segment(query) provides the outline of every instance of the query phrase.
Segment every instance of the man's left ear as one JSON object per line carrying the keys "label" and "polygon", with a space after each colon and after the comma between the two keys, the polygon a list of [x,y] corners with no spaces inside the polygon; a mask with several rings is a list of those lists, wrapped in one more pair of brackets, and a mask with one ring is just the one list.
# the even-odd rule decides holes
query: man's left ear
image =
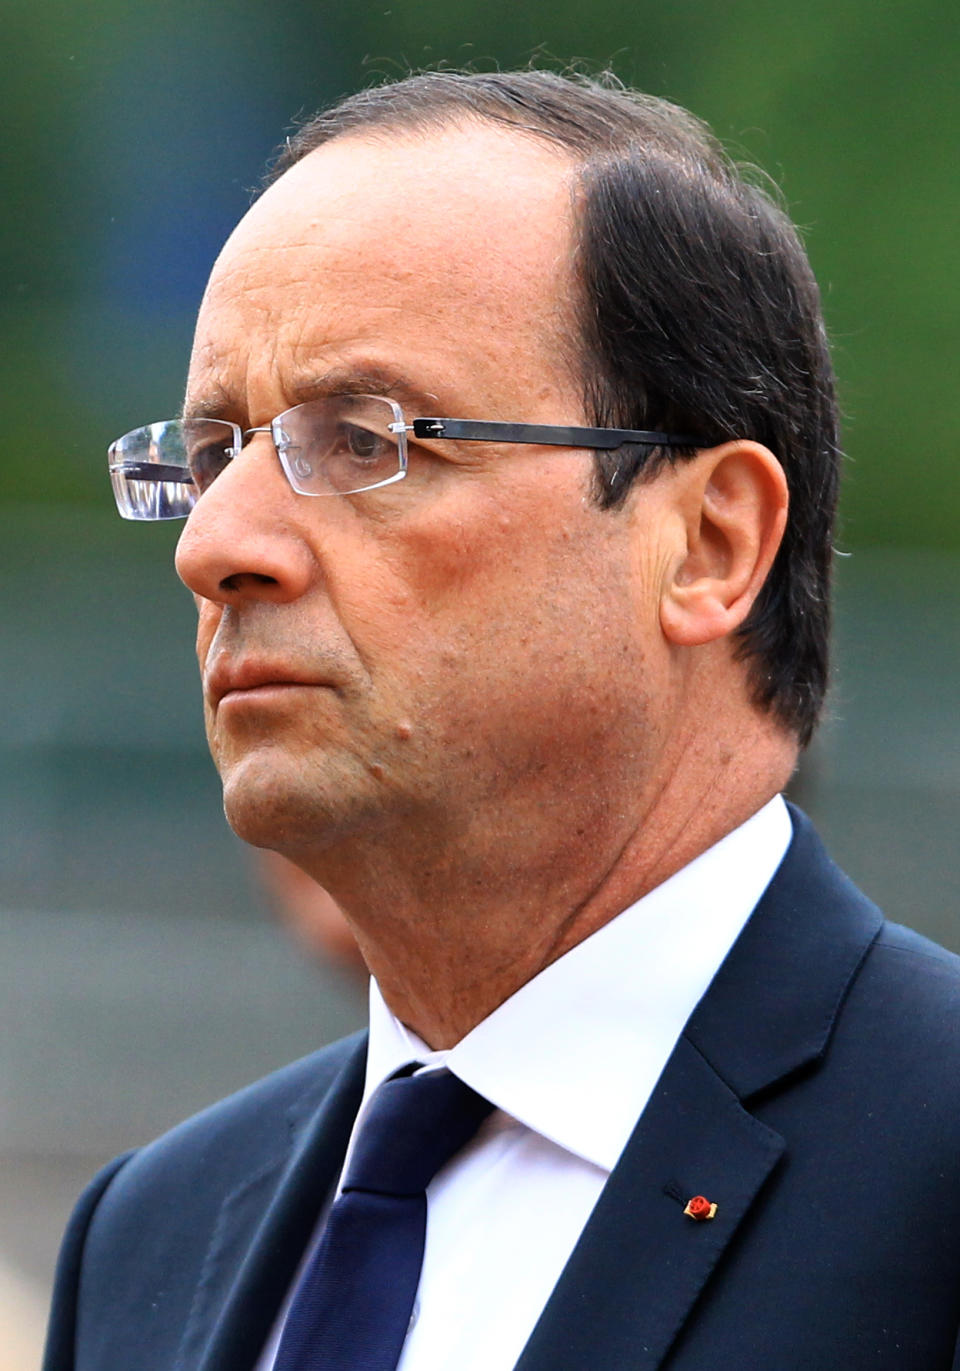
{"label": "man's left ear", "polygon": [[678,646],[697,646],[728,636],[742,624],[769,572],[783,536],[787,518],[788,492],[782,465],[767,448],[750,440],[736,440],[705,451],[675,468],[676,555],[669,580],[663,586],[660,609],[661,627],[668,640]]}

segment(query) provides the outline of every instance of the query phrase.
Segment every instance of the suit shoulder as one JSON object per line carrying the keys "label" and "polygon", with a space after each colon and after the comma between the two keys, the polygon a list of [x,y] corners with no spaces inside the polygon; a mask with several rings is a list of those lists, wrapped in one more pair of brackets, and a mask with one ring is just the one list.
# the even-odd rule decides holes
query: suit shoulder
{"label": "suit shoulder", "polygon": [[315,1108],[348,1062],[360,1052],[366,1041],[366,1032],[359,1032],[286,1065],[208,1107],[177,1126],[146,1147],[140,1156],[205,1145],[213,1141],[221,1146],[233,1137],[247,1138],[252,1132],[263,1137],[264,1143],[275,1130],[279,1141],[286,1142],[290,1124]]}
{"label": "suit shoulder", "polygon": [[865,968],[875,975],[893,979],[903,984],[907,992],[911,988],[924,997],[934,996],[951,1000],[960,999],[960,956],[906,926],[885,921],[872,948]]}
{"label": "suit shoulder", "polygon": [[184,1365],[178,1351],[212,1261],[234,1271],[303,1141],[322,1120],[324,1163],[318,1171],[324,1191],[341,1160],[362,1087],[366,1035],[359,1034],[285,1067],[198,1114],[102,1173],[82,1198],[72,1222],[59,1274],[52,1322],[51,1353],[45,1369],[141,1365],[138,1340],[153,1338],[151,1366]]}
{"label": "suit shoulder", "polygon": [[960,981],[960,956],[905,925],[886,921],[882,928],[876,944],[877,951],[904,955],[934,963],[947,975],[951,974]]}
{"label": "suit shoulder", "polygon": [[111,1201],[131,1198],[138,1192],[149,1191],[155,1200],[161,1193],[181,1191],[201,1180],[206,1189],[215,1174],[219,1191],[250,1175],[254,1168],[268,1166],[288,1152],[292,1136],[315,1111],[342,1072],[352,1063],[361,1070],[367,1034],[358,1033],[287,1065],[201,1111],[133,1153],[112,1180],[107,1197]]}
{"label": "suit shoulder", "polygon": [[76,1205],[65,1232],[58,1259],[42,1371],[55,1371],[73,1367],[77,1314],[79,1276],[88,1229],[101,1199],[116,1174],[122,1169],[130,1154],[122,1154],[104,1167],[88,1184]]}
{"label": "suit shoulder", "polygon": [[947,1079],[960,1079],[960,957],[905,926],[884,922],[849,993],[842,1020],[844,1031],[856,1030],[872,1045],[878,1062],[885,1062],[892,1075],[905,1079],[903,1073],[941,1082],[938,1090],[945,1106],[957,1096],[946,1084]]}

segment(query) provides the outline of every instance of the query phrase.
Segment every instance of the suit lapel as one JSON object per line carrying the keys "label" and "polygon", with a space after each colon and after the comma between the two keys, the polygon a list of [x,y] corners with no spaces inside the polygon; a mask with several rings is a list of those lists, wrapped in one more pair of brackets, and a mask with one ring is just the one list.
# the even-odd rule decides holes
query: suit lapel
{"label": "suit lapel", "polygon": [[[811,1069],[824,1054],[847,991],[881,925],[881,915],[830,861],[806,817],[791,809],[795,837],[778,872],[686,1028],[545,1309],[518,1364],[517,1371],[652,1371],[661,1366],[712,1272],[789,1143],[748,1112],[749,1098],[777,1086],[785,1088],[800,1069]],[[685,1203],[697,1193],[718,1204],[715,1219],[698,1222],[682,1214]]]}
{"label": "suit lapel", "polygon": [[[516,1371],[600,1371],[601,1367],[649,1371],[658,1367],[711,1272],[784,1148],[783,1139],[753,1118],[690,1043],[681,1038],[622,1160],[614,1171],[524,1353]],[[682,1213],[687,1200],[701,1194],[718,1205],[715,1219],[698,1223]]]}
{"label": "suit lapel", "polygon": [[883,916],[830,859],[807,817],[790,805],[795,837],[776,875],[687,1026],[685,1033],[744,1101],[823,1057],[847,992],[882,925]]}
{"label": "suit lapel", "polygon": [[366,1046],[364,1037],[354,1048],[318,1108],[292,1110],[293,1145],[289,1157],[275,1160],[250,1177],[224,1202],[177,1362],[178,1368],[196,1367],[198,1371],[247,1371],[255,1364],[341,1166],[362,1093]]}

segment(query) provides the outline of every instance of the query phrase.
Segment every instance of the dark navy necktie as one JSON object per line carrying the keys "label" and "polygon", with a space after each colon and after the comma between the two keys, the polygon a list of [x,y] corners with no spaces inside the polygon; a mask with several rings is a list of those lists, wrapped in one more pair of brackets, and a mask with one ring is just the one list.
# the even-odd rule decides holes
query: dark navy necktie
{"label": "dark navy necktie", "polygon": [[298,1285],[281,1338],[273,1371],[394,1371],[409,1327],[420,1276],[426,1227],[426,1188],[436,1172],[468,1142],[493,1106],[445,1069],[387,1079],[372,1095],[348,1165],[341,1192],[333,1204],[317,1248]]}

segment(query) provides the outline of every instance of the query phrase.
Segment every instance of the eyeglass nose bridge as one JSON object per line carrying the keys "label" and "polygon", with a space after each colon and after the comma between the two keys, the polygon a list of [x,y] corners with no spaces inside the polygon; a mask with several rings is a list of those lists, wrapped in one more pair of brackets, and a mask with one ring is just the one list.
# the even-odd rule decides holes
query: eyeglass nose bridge
{"label": "eyeglass nose bridge", "polygon": [[314,475],[313,467],[301,457],[294,457],[290,466],[290,453],[291,447],[297,452],[292,435],[281,425],[280,420],[283,416],[277,416],[268,424],[241,430],[237,427],[237,446],[229,452],[231,462],[241,455],[251,435],[265,433],[271,436],[276,454],[280,459],[280,465],[288,482],[296,492],[299,488],[295,476],[304,481]]}
{"label": "eyeglass nose bridge", "polygon": [[241,431],[241,445],[245,447],[246,441],[250,435],[263,432],[273,434],[274,430],[272,424],[268,425],[253,427]]}
{"label": "eyeglass nose bridge", "polygon": [[246,445],[246,441],[250,435],[258,433],[266,433],[270,434],[278,451],[284,451],[291,443],[291,437],[284,428],[280,425],[279,418],[275,418],[270,424],[253,427],[241,431],[241,448]]}
{"label": "eyeglass nose bridge", "polygon": [[271,424],[252,427],[245,430],[235,429],[237,436],[237,444],[228,452],[231,461],[239,457],[246,446],[250,437],[258,433],[265,433],[270,434],[278,451],[282,451],[290,440],[283,430],[276,431],[275,422]]}

